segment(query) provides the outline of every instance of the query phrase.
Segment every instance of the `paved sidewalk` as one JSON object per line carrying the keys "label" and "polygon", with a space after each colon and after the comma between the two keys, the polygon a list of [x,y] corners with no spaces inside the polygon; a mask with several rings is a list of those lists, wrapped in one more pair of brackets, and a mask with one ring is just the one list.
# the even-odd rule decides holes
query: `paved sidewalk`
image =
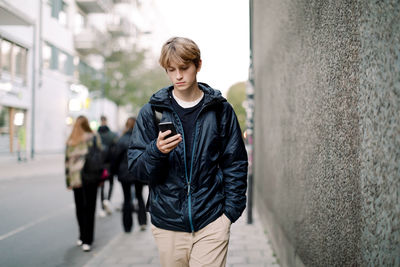
{"label": "paved sidewalk", "polygon": [[[129,234],[121,233],[117,236],[105,247],[99,251],[93,250],[94,257],[84,267],[95,267],[99,266],[116,267],[159,267],[160,265],[157,249],[151,233],[150,226],[145,232],[139,232],[138,227],[134,227],[134,231]],[[257,213],[254,212],[254,222],[251,226],[246,223],[245,213],[237,222],[232,225],[231,232],[231,237],[228,252],[227,267],[262,267],[271,266],[280,267],[270,245],[268,238],[265,234],[260,224]]]}
{"label": "paved sidewalk", "polygon": [[0,158],[0,180],[15,179],[21,178],[42,176],[54,174],[64,174],[64,157],[65,157],[63,153],[58,153],[56,154],[42,154],[36,155],[34,159],[29,159],[26,161],[18,161],[14,158]]}

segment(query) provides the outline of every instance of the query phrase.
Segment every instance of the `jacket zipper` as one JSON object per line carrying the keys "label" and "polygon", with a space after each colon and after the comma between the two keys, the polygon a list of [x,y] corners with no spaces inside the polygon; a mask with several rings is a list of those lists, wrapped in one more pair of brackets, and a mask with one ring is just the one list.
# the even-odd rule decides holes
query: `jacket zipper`
{"label": "jacket zipper", "polygon": [[[184,154],[185,172],[188,189],[187,193],[188,195],[188,208],[189,220],[191,228],[192,234],[194,234],[194,228],[192,219],[191,200],[191,193],[190,191],[191,187],[192,175],[193,169],[194,155],[196,144],[197,134],[198,122],[198,118],[200,114],[204,109],[205,105],[203,103],[203,105],[197,116],[195,120],[195,125],[194,129],[195,133],[194,138],[192,142],[193,146],[192,147],[191,164],[190,168],[189,179],[187,177],[187,168],[185,143],[184,144]],[[177,116],[181,124],[182,124],[179,118],[179,116]],[[185,140],[183,135],[183,141]]]}
{"label": "jacket zipper", "polygon": [[[194,228],[192,219],[191,198],[191,187],[192,175],[193,169],[194,155],[196,144],[197,134],[198,122],[198,118],[200,114],[203,110],[205,106],[204,103],[203,105],[197,116],[195,120],[194,134],[194,138],[192,142],[192,152],[191,159],[190,163],[191,163],[189,176],[189,180],[187,177],[187,169],[185,142],[184,145],[184,158],[185,172],[188,189],[187,193],[188,195],[188,212],[190,225],[192,233],[193,235],[194,233]],[[182,124],[179,118],[179,116],[177,116],[181,124]],[[185,140],[183,135],[183,141]]]}
{"label": "jacket zipper", "polygon": [[[194,229],[192,217],[191,204],[191,191],[190,193],[191,185],[192,172],[193,160],[193,150],[192,153],[191,167],[189,177],[188,176],[187,166],[186,155],[186,151],[185,138],[183,129],[180,130],[182,130],[182,134],[184,153],[184,159],[185,173],[185,177],[188,188],[187,190],[188,204],[188,214],[191,231],[193,233],[194,233]],[[182,124],[182,123],[179,117],[176,113],[174,110],[174,116],[179,120],[180,124],[181,126]],[[193,149],[195,143],[193,141]],[[195,140],[196,138],[196,133],[195,135]]]}
{"label": "jacket zipper", "polygon": [[[194,233],[194,229],[192,220],[191,203],[191,193],[190,191],[192,178],[192,174],[194,158],[194,153],[196,144],[197,134],[197,120],[194,128],[195,132],[194,138],[192,144],[193,142],[192,151],[191,159],[190,163],[191,163],[190,169],[190,173],[188,185],[188,201],[189,215],[189,219],[191,227],[192,233]],[[185,156],[185,160],[186,162],[186,158]]]}

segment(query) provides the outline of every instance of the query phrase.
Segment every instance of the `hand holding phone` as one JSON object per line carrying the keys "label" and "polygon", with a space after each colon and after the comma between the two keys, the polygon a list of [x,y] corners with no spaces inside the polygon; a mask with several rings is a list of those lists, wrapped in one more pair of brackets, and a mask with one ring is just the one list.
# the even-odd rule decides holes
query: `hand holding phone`
{"label": "hand holding phone", "polygon": [[177,134],[176,128],[172,122],[162,122],[158,124],[159,130],[162,132],[164,132],[168,130],[172,130],[170,131],[172,132],[163,139],[166,139]]}
{"label": "hand holding phone", "polygon": [[[177,132],[172,122],[163,122],[158,124],[160,132],[164,132],[171,129],[171,133],[164,137],[160,137],[164,134],[160,133],[157,139],[157,147],[162,153],[166,154],[170,152],[177,147],[182,140],[182,137],[179,135],[181,134],[177,135]],[[172,142],[171,140],[165,141],[167,139],[172,136],[176,136],[176,135],[178,136],[173,138]]]}

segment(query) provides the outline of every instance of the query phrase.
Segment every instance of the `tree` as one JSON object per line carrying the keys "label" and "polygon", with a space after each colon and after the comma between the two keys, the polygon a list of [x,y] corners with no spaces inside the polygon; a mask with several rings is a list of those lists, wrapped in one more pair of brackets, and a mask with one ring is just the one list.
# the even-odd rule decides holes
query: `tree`
{"label": "tree", "polygon": [[134,104],[140,107],[147,103],[150,97],[155,91],[168,84],[167,76],[163,72],[162,68],[153,66],[149,67],[145,65],[146,53],[144,50],[138,50],[134,48],[130,51],[118,51],[113,53],[108,57],[106,59],[105,64],[106,68],[105,73],[105,77],[104,92],[105,96],[113,101],[118,105]]}
{"label": "tree", "polygon": [[244,82],[239,82],[229,87],[227,95],[227,99],[231,104],[238,118],[238,119],[242,132],[246,130],[246,111],[244,107],[243,108],[243,104],[246,99],[246,83]]}
{"label": "tree", "polygon": [[113,52],[105,58],[104,76],[100,79],[88,74],[81,75],[80,79],[83,84],[88,87],[90,91],[101,91],[104,97],[109,99],[114,102],[119,106],[127,105],[131,105],[135,107],[140,107],[147,103],[152,94],[157,90],[169,83],[167,77],[162,68],[153,66],[146,66],[145,62],[146,58],[146,51],[136,49],[134,46],[131,50],[127,51],[122,50]]}

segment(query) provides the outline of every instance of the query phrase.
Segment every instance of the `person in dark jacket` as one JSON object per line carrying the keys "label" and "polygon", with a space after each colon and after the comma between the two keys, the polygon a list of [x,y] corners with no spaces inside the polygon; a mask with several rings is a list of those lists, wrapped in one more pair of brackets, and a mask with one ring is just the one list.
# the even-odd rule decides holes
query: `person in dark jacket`
{"label": "person in dark jacket", "polygon": [[140,227],[142,231],[146,229],[147,219],[145,206],[142,194],[144,184],[133,177],[128,171],[127,151],[131,134],[137,118],[131,117],[127,119],[125,126],[126,129],[124,133],[118,141],[116,145],[115,152],[112,162],[111,169],[111,173],[117,175],[118,179],[121,184],[123,191],[124,197],[124,201],[122,211],[122,221],[125,233],[131,232],[133,221],[132,214],[134,210],[132,200],[132,192],[131,190],[133,183],[135,187],[135,195],[138,202],[138,220]]}
{"label": "person in dark jacket", "polygon": [[[170,39],[163,45],[159,61],[173,85],[164,88],[155,93],[150,100],[140,111],[132,134],[128,152],[128,166],[133,175],[149,183],[149,209],[151,217],[153,235],[157,244],[162,266],[225,266],[231,224],[240,217],[246,205],[247,173],[248,161],[240,127],[232,107],[220,93],[204,83],[197,83],[197,74],[202,64],[199,48],[191,39],[175,37]],[[157,117],[161,117],[161,122],[171,121],[179,134],[166,138],[172,131],[159,132],[157,125]]]}
{"label": "person in dark jacket", "polygon": [[[107,171],[108,175],[104,180],[104,181],[100,186],[100,193],[101,209],[99,213],[100,217],[105,217],[107,213],[109,215],[112,213],[111,200],[114,179],[113,175],[109,175],[110,171],[110,167],[112,159],[113,150],[118,139],[117,135],[108,128],[107,123],[107,119],[103,114],[100,119],[102,125],[98,128],[98,132],[101,138],[101,142],[103,146],[104,150],[104,166]],[[107,181],[109,185],[108,188],[108,194],[105,194],[105,184]]]}

